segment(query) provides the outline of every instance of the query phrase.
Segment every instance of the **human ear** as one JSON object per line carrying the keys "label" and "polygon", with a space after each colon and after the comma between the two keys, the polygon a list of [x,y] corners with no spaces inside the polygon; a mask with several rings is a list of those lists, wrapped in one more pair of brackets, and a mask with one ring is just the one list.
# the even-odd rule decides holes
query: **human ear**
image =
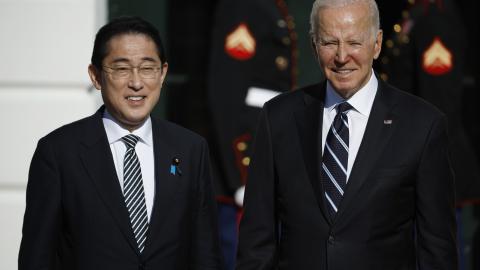
{"label": "human ear", "polygon": [[375,38],[374,51],[375,49],[374,58],[375,59],[377,59],[379,56],[381,51],[382,45],[383,36],[383,32],[380,28],[380,31],[379,29]]}
{"label": "human ear", "polygon": [[93,85],[97,90],[101,90],[101,70],[99,70],[92,64],[91,63],[88,67],[88,70],[89,76]]}
{"label": "human ear", "polygon": [[161,85],[163,85],[164,80],[165,80],[168,69],[168,63],[166,62],[162,64],[160,72],[161,72],[160,77],[161,75],[160,80]]}

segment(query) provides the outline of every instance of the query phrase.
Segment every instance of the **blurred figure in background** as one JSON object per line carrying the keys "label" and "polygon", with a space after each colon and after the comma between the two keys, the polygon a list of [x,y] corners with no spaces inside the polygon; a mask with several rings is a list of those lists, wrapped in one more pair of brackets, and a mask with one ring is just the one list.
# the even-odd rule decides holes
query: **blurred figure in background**
{"label": "blurred figure in background", "polygon": [[296,37],[293,19],[284,0],[247,0],[243,1],[227,0],[220,0],[216,8],[208,70],[208,104],[211,114],[213,131],[211,143],[213,168],[219,212],[221,239],[227,269],[233,269],[237,242],[237,219],[243,203],[243,193],[251,152],[251,145],[259,114],[264,102],[278,94],[292,89],[295,85],[296,69]]}
{"label": "blurred figure in background", "polygon": [[[466,120],[464,116],[465,108],[468,102],[465,98],[465,88],[467,81],[466,65],[468,56],[467,31],[456,2],[451,0],[423,0],[417,2],[404,11],[402,21],[394,26],[393,36],[386,40],[385,52],[380,62],[381,76],[393,85],[402,89],[409,90],[413,94],[421,97],[432,103],[445,113],[448,119],[448,128],[452,163],[455,173],[456,201],[459,222],[462,221],[461,211],[463,207],[475,205],[477,209],[480,202],[480,183],[479,160],[473,144],[465,129],[464,124],[473,125],[479,125],[473,115],[468,115]],[[460,253],[479,261],[479,254],[471,254],[472,249],[468,249],[464,252],[465,243],[464,226],[459,226]],[[460,269],[466,269],[472,263],[462,256],[460,262]],[[479,243],[477,239],[473,250],[477,252]]]}
{"label": "blurred figure in background", "polygon": [[454,168],[456,177],[456,192],[457,204],[461,205],[470,203],[474,200],[480,200],[480,174],[478,168],[479,162],[469,137],[465,133],[462,111],[464,102],[464,81],[467,40],[466,32],[455,2],[448,0],[436,1],[420,1],[402,14],[404,17],[403,22],[395,25],[395,35],[386,41],[384,56],[380,59],[381,76],[395,86],[410,92],[425,99],[435,105],[447,115],[452,156],[452,164]]}

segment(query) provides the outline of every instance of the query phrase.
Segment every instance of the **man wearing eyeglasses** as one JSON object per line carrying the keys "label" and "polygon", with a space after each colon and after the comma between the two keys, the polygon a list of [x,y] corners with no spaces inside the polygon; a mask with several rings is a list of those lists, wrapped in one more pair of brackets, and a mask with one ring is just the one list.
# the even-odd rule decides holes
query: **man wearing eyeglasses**
{"label": "man wearing eyeglasses", "polygon": [[94,115],[62,127],[40,139],[31,163],[27,191],[27,200],[19,258],[19,269],[219,269],[220,265],[220,254],[216,224],[215,204],[212,192],[207,145],[202,138],[169,122],[155,119],[149,115],[159,99],[161,89],[168,67],[162,43],[157,29],[149,23],[137,17],[123,17],[114,20],[100,29],[96,36],[92,57],[92,62],[88,69],[93,84],[101,93],[105,104]]}

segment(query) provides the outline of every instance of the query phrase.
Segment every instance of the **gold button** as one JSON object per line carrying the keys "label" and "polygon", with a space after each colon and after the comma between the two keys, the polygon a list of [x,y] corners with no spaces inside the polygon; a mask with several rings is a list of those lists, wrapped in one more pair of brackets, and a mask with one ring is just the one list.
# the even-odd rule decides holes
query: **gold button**
{"label": "gold button", "polygon": [[237,149],[240,151],[245,151],[247,148],[247,144],[243,142],[239,142],[237,145]]}
{"label": "gold button", "polygon": [[277,21],[277,26],[281,28],[285,28],[287,26],[287,22],[286,24],[285,20],[281,19]]}
{"label": "gold button", "polygon": [[283,71],[287,69],[289,63],[288,62],[287,58],[282,56],[277,56],[275,60],[276,65],[279,70]]}
{"label": "gold button", "polygon": [[284,37],[283,39],[282,37],[282,42],[283,44],[288,46],[289,44],[290,46],[291,42],[290,38],[286,37]]}
{"label": "gold button", "polygon": [[400,24],[395,24],[393,28],[395,32],[399,33],[400,32],[402,31],[402,26],[401,28]]}
{"label": "gold button", "polygon": [[394,42],[390,39],[385,42],[387,47],[390,48],[392,48],[394,46]]}
{"label": "gold button", "polygon": [[248,157],[244,157],[242,160],[242,164],[245,166],[249,166],[250,160],[250,158]]}
{"label": "gold button", "polygon": [[291,30],[295,28],[296,25],[295,24],[293,20],[289,20],[287,24],[288,25],[288,29],[292,29]]}

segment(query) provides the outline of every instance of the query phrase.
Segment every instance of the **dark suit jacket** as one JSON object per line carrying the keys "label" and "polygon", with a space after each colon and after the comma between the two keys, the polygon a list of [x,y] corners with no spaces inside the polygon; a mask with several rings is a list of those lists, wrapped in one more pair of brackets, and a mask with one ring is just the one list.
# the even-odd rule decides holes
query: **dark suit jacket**
{"label": "dark suit jacket", "polygon": [[339,211],[333,221],[329,216],[323,189],[319,178],[321,159],[321,133],[325,84],[312,86],[277,97],[264,106],[257,133],[253,158],[246,188],[245,211],[240,227],[238,270],[256,269],[376,270],[415,270],[417,263],[420,270],[427,269],[453,270],[457,268],[455,215],[454,208],[454,183],[448,155],[445,117],[434,107],[419,99],[380,82],[360,148],[351,173]]}
{"label": "dark suit jacket", "polygon": [[[198,136],[169,122],[152,119],[155,166],[155,197],[145,249],[140,255],[131,227],[128,212],[115,170],[113,159],[102,120],[102,109],[92,116],[59,128],[40,140],[32,160],[27,189],[27,204],[24,218],[23,233],[19,256],[19,270],[36,269],[89,269],[219,269],[219,254],[214,199],[211,185],[207,144]],[[170,169],[173,158],[179,158],[181,174],[171,174]]]}

